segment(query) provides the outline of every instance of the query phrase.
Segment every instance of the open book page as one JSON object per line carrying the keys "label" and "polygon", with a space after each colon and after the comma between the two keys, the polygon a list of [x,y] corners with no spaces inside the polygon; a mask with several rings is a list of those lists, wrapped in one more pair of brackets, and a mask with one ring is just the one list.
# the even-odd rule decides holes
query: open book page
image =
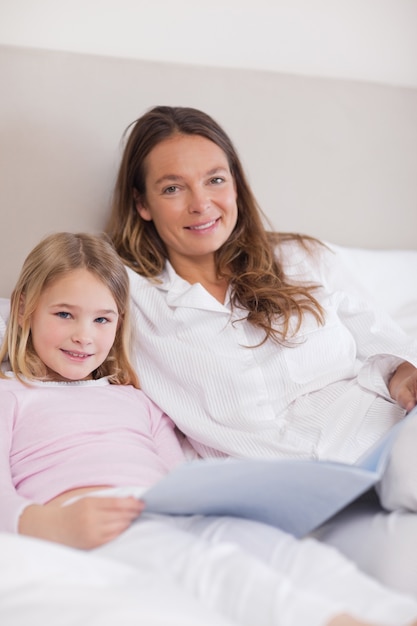
{"label": "open book page", "polygon": [[[316,528],[357,498],[378,482],[385,468],[390,449],[403,420],[394,427],[354,465],[324,461],[228,459],[224,460],[203,460],[191,461],[176,469],[145,493],[144,497],[148,511],[177,515],[199,514],[235,516],[252,519],[275,526],[298,537],[304,536]],[[417,407],[408,415],[417,414]]]}

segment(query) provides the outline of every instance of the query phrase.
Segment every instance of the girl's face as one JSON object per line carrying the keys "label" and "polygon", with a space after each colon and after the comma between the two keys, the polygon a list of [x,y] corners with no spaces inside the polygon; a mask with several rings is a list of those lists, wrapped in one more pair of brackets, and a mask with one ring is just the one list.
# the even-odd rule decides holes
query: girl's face
{"label": "girl's face", "polygon": [[160,143],[150,152],[145,161],[146,175],[146,197],[137,199],[137,211],[144,220],[153,221],[157,231],[167,247],[169,258],[175,269],[186,267],[189,263],[213,258],[214,253],[226,242],[235,227],[238,213],[236,188],[225,154],[221,148],[211,141],[198,135],[185,135],[177,134]]}
{"label": "girl's face", "polygon": [[31,332],[34,349],[47,368],[51,379],[58,381],[70,381],[90,379],[93,371],[105,361],[115,339],[119,317],[116,303],[108,287],[86,269],[78,269],[70,272],[65,276],[56,280],[44,289],[31,319]]}

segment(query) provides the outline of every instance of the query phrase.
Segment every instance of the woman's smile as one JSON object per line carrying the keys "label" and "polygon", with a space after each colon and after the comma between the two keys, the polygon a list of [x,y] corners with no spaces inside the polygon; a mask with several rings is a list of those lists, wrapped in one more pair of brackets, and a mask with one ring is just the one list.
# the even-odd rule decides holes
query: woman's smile
{"label": "woman's smile", "polygon": [[221,218],[220,217],[201,224],[189,226],[186,226],[185,228],[193,231],[202,232],[208,231],[213,229],[218,223]]}

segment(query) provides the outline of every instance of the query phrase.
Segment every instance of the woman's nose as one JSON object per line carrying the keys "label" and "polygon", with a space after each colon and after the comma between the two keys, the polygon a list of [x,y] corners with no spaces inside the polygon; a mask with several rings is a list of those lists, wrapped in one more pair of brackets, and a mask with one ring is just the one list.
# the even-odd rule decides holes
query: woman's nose
{"label": "woman's nose", "polygon": [[191,191],[189,197],[188,209],[190,213],[202,213],[209,209],[210,205],[210,198],[207,190],[199,188]]}

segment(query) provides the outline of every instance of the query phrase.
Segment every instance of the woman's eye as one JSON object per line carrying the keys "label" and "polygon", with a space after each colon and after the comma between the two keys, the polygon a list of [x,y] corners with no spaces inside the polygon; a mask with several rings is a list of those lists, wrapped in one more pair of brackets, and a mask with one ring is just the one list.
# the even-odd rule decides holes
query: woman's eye
{"label": "woman's eye", "polygon": [[225,179],[221,177],[213,177],[210,182],[213,184],[221,184]]}
{"label": "woman's eye", "polygon": [[175,193],[178,189],[178,187],[174,185],[171,185],[163,190],[163,193],[168,194],[168,195],[171,194]]}

